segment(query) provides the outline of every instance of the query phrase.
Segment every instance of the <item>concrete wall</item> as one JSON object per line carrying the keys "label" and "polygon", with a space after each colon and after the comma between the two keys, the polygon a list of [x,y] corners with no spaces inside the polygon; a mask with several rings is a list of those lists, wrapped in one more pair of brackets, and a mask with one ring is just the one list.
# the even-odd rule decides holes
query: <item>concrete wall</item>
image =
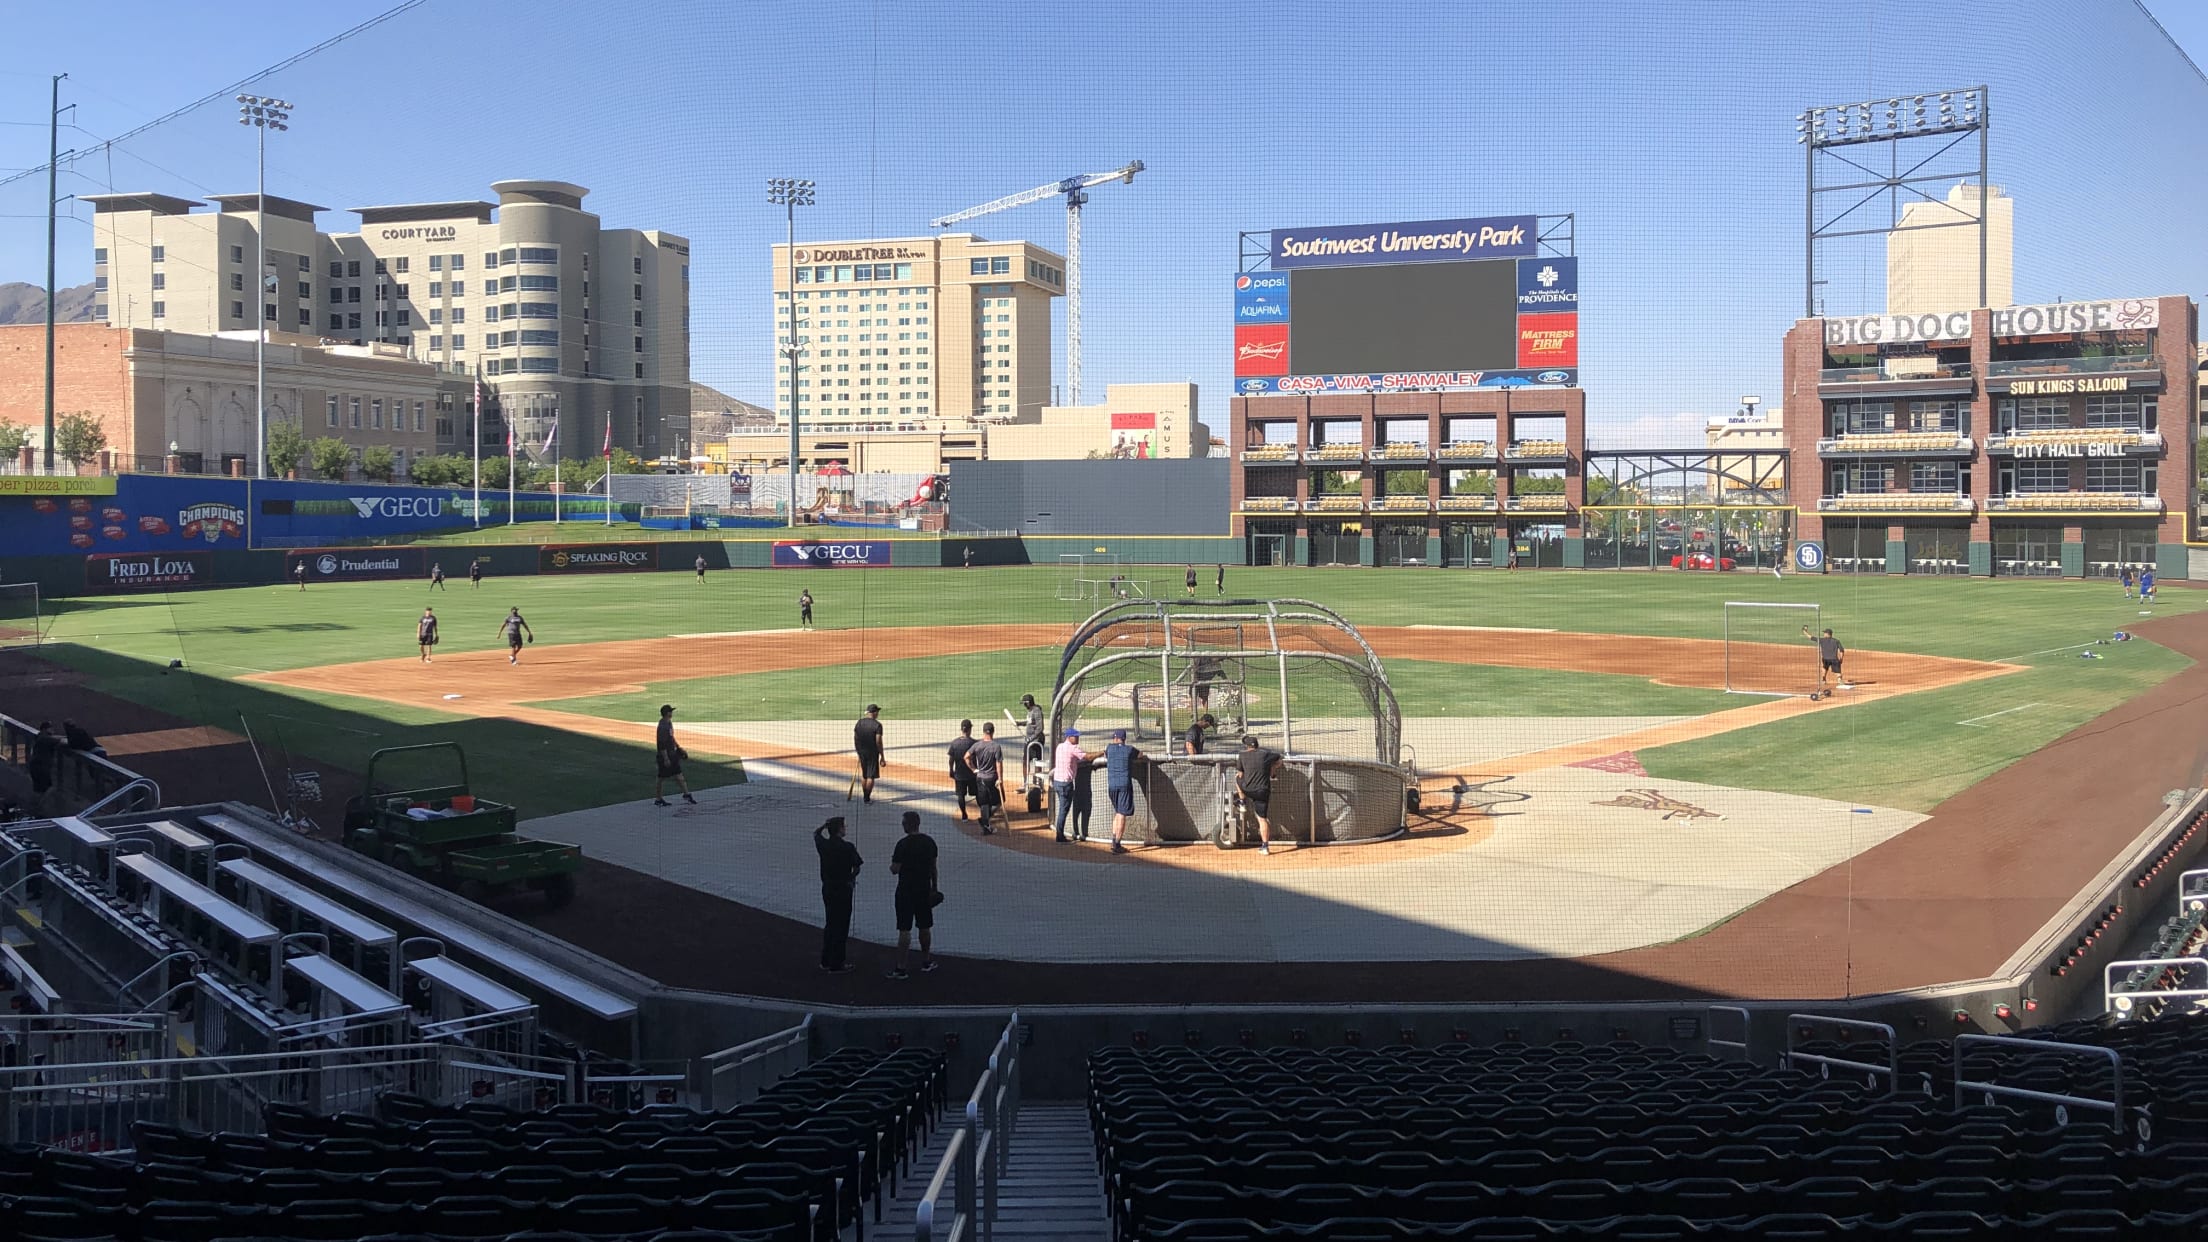
{"label": "concrete wall", "polygon": [[950,531],[1014,530],[1026,535],[1225,535],[1228,530],[1228,460],[1208,458],[1182,461],[961,462],[951,464]]}

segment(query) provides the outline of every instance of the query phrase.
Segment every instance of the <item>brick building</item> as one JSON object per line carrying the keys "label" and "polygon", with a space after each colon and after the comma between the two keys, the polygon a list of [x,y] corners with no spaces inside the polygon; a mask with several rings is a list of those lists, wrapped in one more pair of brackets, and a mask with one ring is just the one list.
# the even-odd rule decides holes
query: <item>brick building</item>
{"label": "brick building", "polygon": [[2170,577],[2185,576],[2196,472],[2198,309],[2184,296],[1798,321],[1785,337],[1784,410],[1800,540],[1822,540],[1833,571],[2024,576],[2109,576],[2151,564]]}
{"label": "brick building", "polygon": [[1576,566],[1580,561],[1585,472],[1585,392],[1577,388],[1501,388],[1474,391],[1313,396],[1275,395],[1233,398],[1229,413],[1233,531],[1247,541],[1252,564],[1483,565]]}
{"label": "brick building", "polygon": [[[163,470],[173,451],[183,472],[250,473],[248,454],[254,439],[255,346],[250,332],[213,336],[92,324],[58,325],[55,354],[55,408],[58,416],[84,411],[100,422],[116,469]],[[393,449],[402,478],[409,462],[453,444],[454,427],[465,421],[473,381],[407,357],[399,346],[339,345],[274,333],[266,349],[266,386],[271,421],[299,416],[307,438],[337,437],[357,450],[380,444]],[[41,444],[44,412],[44,326],[0,326],[0,421],[30,427]]]}

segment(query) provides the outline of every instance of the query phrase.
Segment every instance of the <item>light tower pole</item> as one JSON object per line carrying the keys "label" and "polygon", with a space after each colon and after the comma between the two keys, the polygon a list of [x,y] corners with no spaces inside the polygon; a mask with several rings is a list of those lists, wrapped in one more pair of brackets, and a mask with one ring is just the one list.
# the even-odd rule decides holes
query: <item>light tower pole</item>
{"label": "light tower pole", "polygon": [[286,130],[292,104],[279,98],[240,94],[235,98],[240,106],[239,123],[256,129],[257,163],[255,215],[256,255],[255,301],[252,305],[256,328],[255,370],[256,376],[256,439],[253,456],[253,478],[266,478],[265,346],[268,328],[266,308],[268,298],[274,295],[276,283],[266,266],[265,139],[268,130]]}
{"label": "light tower pole", "polygon": [[807,179],[769,178],[769,203],[786,206],[786,292],[788,312],[784,319],[788,332],[781,349],[789,368],[789,502],[787,525],[797,526],[799,498],[798,480],[800,451],[799,397],[800,349],[798,333],[797,294],[795,287],[794,213],[797,207],[814,205],[814,181]]}

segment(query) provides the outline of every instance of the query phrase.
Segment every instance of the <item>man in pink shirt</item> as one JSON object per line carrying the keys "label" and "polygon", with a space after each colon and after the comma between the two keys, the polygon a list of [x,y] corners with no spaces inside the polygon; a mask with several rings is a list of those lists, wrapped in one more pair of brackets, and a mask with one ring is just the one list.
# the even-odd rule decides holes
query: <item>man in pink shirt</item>
{"label": "man in pink shirt", "polygon": [[1054,753],[1051,772],[1053,794],[1055,839],[1059,844],[1067,841],[1065,829],[1073,805],[1075,784],[1078,771],[1090,758],[1079,744],[1080,732],[1069,727]]}

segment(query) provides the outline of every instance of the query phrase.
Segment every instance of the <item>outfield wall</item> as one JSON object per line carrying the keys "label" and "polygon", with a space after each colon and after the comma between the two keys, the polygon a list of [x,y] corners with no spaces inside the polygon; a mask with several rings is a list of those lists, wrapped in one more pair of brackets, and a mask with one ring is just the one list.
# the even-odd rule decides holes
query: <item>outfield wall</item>
{"label": "outfield wall", "polygon": [[1188,460],[1032,461],[950,462],[948,531],[954,536],[961,531],[1011,531],[1030,536],[1083,536],[1090,531],[1108,531],[1130,536],[1181,536],[1193,531],[1229,535],[1229,462],[1221,457]]}

